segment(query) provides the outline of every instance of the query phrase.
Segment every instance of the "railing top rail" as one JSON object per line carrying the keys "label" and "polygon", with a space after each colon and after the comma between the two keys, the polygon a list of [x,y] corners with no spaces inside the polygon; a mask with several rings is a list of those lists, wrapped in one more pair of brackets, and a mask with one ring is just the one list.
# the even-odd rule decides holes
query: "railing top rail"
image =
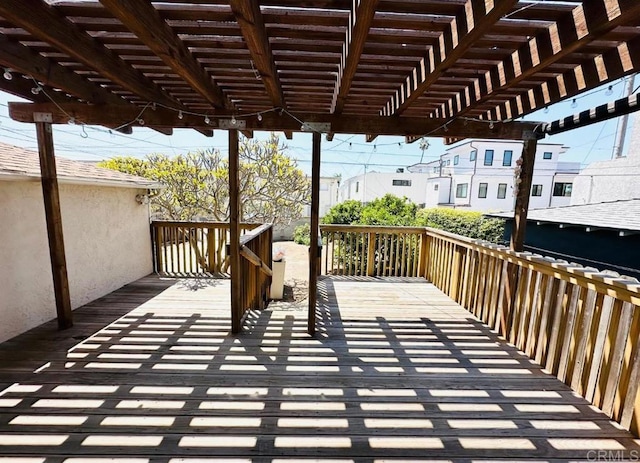
{"label": "railing top rail", "polygon": [[273,227],[274,226],[270,223],[266,224],[263,224],[253,229],[248,233],[240,237],[240,246],[247,244],[257,237]]}
{"label": "railing top rail", "polygon": [[399,233],[420,234],[425,233],[426,227],[396,226],[386,226],[364,225],[351,225],[329,224],[321,224],[320,227],[321,231],[338,231],[343,232],[366,233],[386,233],[388,234]]}
{"label": "railing top rail", "polygon": [[636,280],[612,275],[593,268],[584,267],[578,264],[574,264],[527,252],[516,252],[504,246],[498,245],[484,241],[461,236],[448,232],[427,227],[427,234],[462,246],[469,249],[491,256],[499,258],[510,263],[561,279],[632,303],[640,306],[640,283]]}
{"label": "railing top rail", "polygon": [[[203,228],[229,228],[229,222],[207,221],[206,222],[186,221],[171,221],[153,220],[150,224],[154,227],[180,227]],[[252,230],[262,225],[258,223],[241,223],[240,228],[244,230]]]}

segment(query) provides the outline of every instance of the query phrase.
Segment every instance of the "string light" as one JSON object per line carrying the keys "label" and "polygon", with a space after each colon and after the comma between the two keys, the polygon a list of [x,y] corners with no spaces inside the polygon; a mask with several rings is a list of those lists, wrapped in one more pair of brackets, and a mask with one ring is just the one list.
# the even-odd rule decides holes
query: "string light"
{"label": "string light", "polygon": [[543,112],[545,113],[543,114],[548,114],[549,112],[549,107],[547,106],[545,106]]}
{"label": "string light", "polygon": [[182,120],[184,117],[183,112],[180,110],[178,113],[178,119]]}
{"label": "string light", "polygon": [[398,145],[399,149],[402,149],[402,143],[399,142]]}
{"label": "string light", "polygon": [[67,123],[70,125],[75,125],[76,123],[75,118],[73,117],[69,117],[69,119]]}
{"label": "string light", "polygon": [[374,144],[373,151],[375,154],[377,151],[377,145]]}
{"label": "string light", "polygon": [[350,141],[349,146],[349,150],[352,150],[352,144]]}
{"label": "string light", "polygon": [[145,122],[143,118],[139,117],[138,119],[137,117],[137,121],[139,125],[144,126],[145,124]]}
{"label": "string light", "polygon": [[9,81],[13,79],[13,76],[10,68],[5,68],[4,71],[3,76],[5,80],[9,80]]}
{"label": "string light", "polygon": [[573,98],[571,105],[571,109],[572,108],[574,109],[578,107],[577,101],[576,98]]}
{"label": "string light", "polygon": [[260,123],[263,119],[263,117],[261,113],[258,113],[257,115],[257,119]]}
{"label": "string light", "polygon": [[490,121],[489,124],[489,129],[493,130],[495,126],[493,121]]}
{"label": "string light", "polygon": [[611,85],[610,84],[605,92],[605,95],[610,96],[613,94],[613,86]]}
{"label": "string light", "polygon": [[31,93],[34,95],[38,95],[40,93],[41,89],[40,87],[36,86],[31,89]]}
{"label": "string light", "polygon": [[232,115],[231,122],[232,125],[236,125],[237,123],[237,121],[235,115]]}
{"label": "string light", "polygon": [[210,125],[211,121],[209,117],[207,116],[205,116],[204,121],[205,124]]}

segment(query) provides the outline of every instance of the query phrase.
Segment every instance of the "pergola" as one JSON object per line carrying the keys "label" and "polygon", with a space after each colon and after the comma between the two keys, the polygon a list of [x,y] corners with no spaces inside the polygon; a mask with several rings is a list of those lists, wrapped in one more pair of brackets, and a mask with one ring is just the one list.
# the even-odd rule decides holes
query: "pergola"
{"label": "pergola", "polygon": [[[192,128],[210,137],[215,129],[229,130],[231,211],[231,273],[239,266],[238,130],[249,136],[256,130],[313,133],[312,204],[312,237],[317,232],[321,133],[331,139],[335,133],[365,134],[370,142],[378,135],[401,135],[411,141],[423,136],[445,137],[449,143],[466,137],[525,140],[520,169],[512,247],[521,250],[537,140],[552,132],[635,109],[635,100],[552,124],[517,122],[517,118],[640,70],[640,3],[636,0],[403,0],[226,0],[119,0],[81,1],[0,0],[0,64],[6,68],[0,89],[28,99],[34,103],[10,103],[11,118],[37,124],[44,198],[60,327],[70,326],[71,317],[51,125],[71,122],[101,125],[126,132],[141,124],[169,135],[174,128]],[[315,271],[310,269],[310,307],[315,306]],[[232,307],[241,289],[239,279],[232,279]],[[318,248],[311,246],[310,261],[317,259]]]}

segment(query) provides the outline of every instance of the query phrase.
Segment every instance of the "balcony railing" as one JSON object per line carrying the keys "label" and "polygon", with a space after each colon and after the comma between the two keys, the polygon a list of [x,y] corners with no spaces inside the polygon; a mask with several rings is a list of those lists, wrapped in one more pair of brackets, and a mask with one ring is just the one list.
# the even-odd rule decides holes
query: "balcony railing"
{"label": "balcony railing", "polygon": [[573,389],[624,427],[638,434],[640,427],[640,399],[638,392],[640,379],[640,282],[529,253],[517,253],[507,248],[429,228],[373,227],[322,225],[321,230],[324,244],[323,273],[331,275],[366,276],[419,276],[424,277]]}
{"label": "balcony railing", "polygon": [[[171,276],[199,276],[229,274],[229,260],[226,247],[229,243],[229,223],[219,222],[185,222],[155,221],[151,224],[154,264],[154,271],[159,274]],[[240,227],[243,234],[258,227],[259,224],[242,223]]]}

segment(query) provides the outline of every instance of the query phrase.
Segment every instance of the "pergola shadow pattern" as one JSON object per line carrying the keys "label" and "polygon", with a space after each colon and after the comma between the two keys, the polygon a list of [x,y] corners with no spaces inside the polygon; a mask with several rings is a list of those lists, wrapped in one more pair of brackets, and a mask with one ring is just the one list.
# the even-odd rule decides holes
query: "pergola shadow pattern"
{"label": "pergola shadow pattern", "polygon": [[[266,310],[249,314],[243,335],[229,336],[229,281],[219,281],[212,285],[176,283],[65,352],[48,351],[38,372],[12,372],[19,380],[0,394],[0,460],[48,463],[90,461],[137,462],[276,461],[308,458],[337,461],[385,461],[391,459],[422,461],[534,460],[539,461],[592,460],[598,451],[629,460],[640,454],[639,443],[553,377],[547,374],[428,282],[416,279],[351,279],[332,277],[319,281],[317,337],[307,336],[305,310]],[[140,281],[95,303],[93,307],[124,304]],[[12,370],[6,360],[2,371]]]}

